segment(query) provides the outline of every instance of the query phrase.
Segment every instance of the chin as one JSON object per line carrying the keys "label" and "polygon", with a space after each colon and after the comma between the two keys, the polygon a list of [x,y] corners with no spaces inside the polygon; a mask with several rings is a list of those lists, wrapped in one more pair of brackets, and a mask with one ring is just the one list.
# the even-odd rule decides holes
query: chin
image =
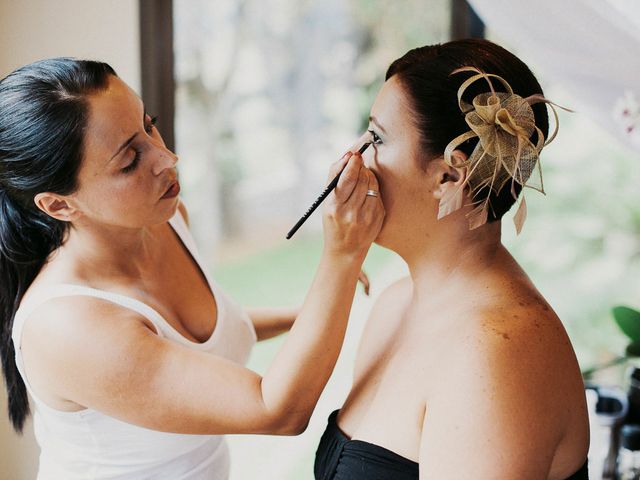
{"label": "chin", "polygon": [[165,204],[163,209],[162,218],[159,223],[163,223],[167,221],[175,215],[178,209],[180,201],[178,196],[171,199],[162,200]]}

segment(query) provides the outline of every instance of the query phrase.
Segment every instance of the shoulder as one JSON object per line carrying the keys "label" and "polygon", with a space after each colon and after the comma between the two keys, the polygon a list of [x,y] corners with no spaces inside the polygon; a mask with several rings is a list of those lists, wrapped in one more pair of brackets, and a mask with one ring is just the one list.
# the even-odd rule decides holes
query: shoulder
{"label": "shoulder", "polygon": [[[522,476],[517,478],[546,478],[554,453],[569,425],[572,394],[578,391],[582,395],[579,371],[566,353],[558,353],[558,348],[564,341],[557,332],[555,315],[544,315],[544,309],[524,307],[516,304],[479,312],[466,319],[464,329],[449,338],[450,344],[449,352],[439,363],[445,374],[439,376],[438,385],[429,391],[420,457],[447,477],[447,460],[451,447],[469,459],[467,467],[474,470],[477,478],[500,478],[507,472],[529,472],[530,477]],[[541,470],[535,472],[531,470],[534,465]]]}
{"label": "shoulder", "polygon": [[182,199],[183,198],[179,198],[178,209],[184,220],[187,225],[188,227],[189,225],[189,216],[188,211]]}
{"label": "shoulder", "polygon": [[479,310],[469,311],[463,321],[458,324],[460,328],[453,330],[449,339],[455,348],[451,349],[451,361],[459,370],[458,374],[471,376],[479,375],[486,381],[491,381],[508,386],[526,383],[528,387],[534,386],[539,390],[531,391],[531,395],[546,394],[553,381],[561,381],[563,372],[557,368],[573,361],[573,351],[568,337],[561,322],[544,301],[544,299],[528,301],[505,301],[500,304],[488,305]]}
{"label": "shoulder", "polygon": [[143,338],[156,337],[154,327],[148,320],[135,312],[108,301],[97,298],[84,296],[67,296],[48,300],[33,310],[25,320],[21,342],[23,356],[30,380],[37,392],[63,399],[79,398],[76,391],[79,385],[87,385],[98,380],[109,382],[126,375],[137,364],[136,357],[145,354]]}
{"label": "shoulder", "polygon": [[356,357],[355,372],[356,376],[364,372],[365,366],[385,348],[386,341],[396,330],[403,313],[410,299],[412,290],[412,283],[410,277],[405,277],[388,286],[378,295],[366,321],[359,343],[358,352]]}
{"label": "shoulder", "polygon": [[42,303],[30,313],[24,324],[22,339],[23,350],[26,345],[30,357],[37,358],[47,362],[75,358],[76,354],[93,352],[103,349],[120,350],[130,352],[137,334],[156,333],[155,328],[149,320],[136,312],[107,300],[89,296],[75,295],[50,299]]}
{"label": "shoulder", "polygon": [[378,295],[372,308],[366,325],[365,334],[372,330],[395,328],[394,319],[398,319],[408,304],[411,297],[413,286],[411,278],[407,276],[400,279],[389,285]]}
{"label": "shoulder", "polygon": [[466,350],[470,355],[484,358],[496,364],[506,363],[512,367],[529,366],[534,362],[542,366],[554,364],[571,350],[570,341],[560,320],[542,297],[532,296],[528,298],[510,299],[488,305],[470,314],[468,321],[468,330],[474,334],[459,341],[466,343],[469,348]]}
{"label": "shoulder", "polygon": [[155,328],[151,322],[137,312],[107,300],[95,297],[83,295],[70,295],[49,299],[39,304],[26,318],[23,333],[23,345],[25,340],[43,347],[41,351],[58,351],[64,354],[66,347],[74,344],[85,345],[90,342],[97,346],[104,341],[114,338],[128,330],[144,329],[155,333]]}
{"label": "shoulder", "polygon": [[[505,430],[524,428],[532,434],[533,430],[545,441],[558,440],[553,436],[564,431],[569,418],[567,409],[571,395],[578,393],[583,396],[583,388],[578,366],[568,337],[559,319],[545,303],[516,301],[488,307],[474,313],[470,313],[457,331],[447,337],[451,345],[442,363],[448,366],[446,374],[441,377],[441,384],[435,396],[433,405],[440,404],[445,408],[457,408],[483,416],[484,421],[499,421]],[[533,429],[530,422],[535,417],[538,429]]]}
{"label": "shoulder", "polygon": [[408,300],[410,298],[413,286],[411,278],[407,276],[394,282],[385,288],[379,295],[374,304],[374,310],[381,308],[386,308],[396,306],[399,301]]}

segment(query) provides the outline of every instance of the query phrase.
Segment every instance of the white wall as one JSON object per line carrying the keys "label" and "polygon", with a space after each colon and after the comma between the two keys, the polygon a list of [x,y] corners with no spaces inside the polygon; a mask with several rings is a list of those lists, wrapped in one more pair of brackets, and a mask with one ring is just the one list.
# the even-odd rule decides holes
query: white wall
{"label": "white wall", "polygon": [[[17,67],[39,59],[60,56],[68,56],[106,61],[114,68],[121,78],[139,92],[140,86],[139,21],[137,0],[0,0],[0,79]],[[38,449],[33,436],[31,421],[26,425],[24,437],[20,437],[13,433],[6,415],[6,394],[3,381],[0,390],[0,478],[9,480],[32,480],[36,477]]]}
{"label": "white wall", "polygon": [[39,59],[60,56],[68,56],[105,61],[113,67],[121,78],[138,92],[140,84],[139,24],[138,0],[0,0],[0,77],[3,77],[17,67]]}

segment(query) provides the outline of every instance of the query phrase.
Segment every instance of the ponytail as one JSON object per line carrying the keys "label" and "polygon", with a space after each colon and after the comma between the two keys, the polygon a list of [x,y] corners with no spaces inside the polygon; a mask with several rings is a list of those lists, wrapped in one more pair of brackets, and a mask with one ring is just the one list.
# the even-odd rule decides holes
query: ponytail
{"label": "ponytail", "polygon": [[116,74],[106,63],[60,58],[40,61],[18,69],[0,81],[0,355],[8,399],[8,414],[15,431],[21,433],[30,411],[25,383],[17,369],[12,333],[15,314],[24,294],[42,268],[50,254],[63,244],[68,225],[51,217],[36,207],[34,196],[42,191],[67,195],[77,189],[77,175],[83,154],[84,132],[88,116],[87,95],[106,88],[109,76]]}
{"label": "ponytail", "polygon": [[0,324],[0,353],[8,397],[8,414],[15,430],[21,432],[26,418],[29,414],[29,406],[25,385],[16,367],[15,358],[15,347],[12,340],[13,321],[18,304],[26,290],[40,270],[50,252],[61,244],[63,231],[58,225],[47,227],[44,221],[23,214],[10,200],[5,190],[0,188],[0,277],[3,281],[0,290],[0,317],[5,320]]}

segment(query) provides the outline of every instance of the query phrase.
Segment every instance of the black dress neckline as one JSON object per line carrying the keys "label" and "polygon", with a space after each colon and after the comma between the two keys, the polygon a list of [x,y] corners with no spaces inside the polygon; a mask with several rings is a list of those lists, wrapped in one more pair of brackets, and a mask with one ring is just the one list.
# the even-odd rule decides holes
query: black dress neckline
{"label": "black dress neckline", "polygon": [[[327,427],[320,441],[316,454],[314,469],[315,480],[419,480],[419,464],[387,448],[362,440],[351,440],[339,427],[336,420],[340,410],[336,410],[329,415]],[[584,465],[566,480],[588,480],[588,463],[586,459]]]}

